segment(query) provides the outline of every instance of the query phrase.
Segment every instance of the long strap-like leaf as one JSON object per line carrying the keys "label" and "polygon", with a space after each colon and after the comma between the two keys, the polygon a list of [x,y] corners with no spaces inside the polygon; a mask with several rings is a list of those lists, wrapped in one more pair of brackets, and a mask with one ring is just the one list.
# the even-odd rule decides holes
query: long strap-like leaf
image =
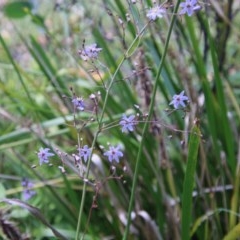
{"label": "long strap-like leaf", "polygon": [[187,166],[185,175],[183,188],[182,203],[182,235],[181,239],[186,240],[190,239],[190,226],[191,222],[192,202],[192,194],[194,186],[194,175],[195,175],[197,159],[200,140],[200,131],[197,125],[197,124],[193,126],[189,142],[188,153]]}
{"label": "long strap-like leaf", "polygon": [[26,209],[33,215],[43,223],[43,224],[51,229],[53,233],[58,239],[63,240],[67,240],[67,238],[66,238],[54,228],[49,224],[45,218],[38,209],[18,199],[1,199],[0,202],[4,202],[9,204],[11,205],[18,206],[22,208]]}

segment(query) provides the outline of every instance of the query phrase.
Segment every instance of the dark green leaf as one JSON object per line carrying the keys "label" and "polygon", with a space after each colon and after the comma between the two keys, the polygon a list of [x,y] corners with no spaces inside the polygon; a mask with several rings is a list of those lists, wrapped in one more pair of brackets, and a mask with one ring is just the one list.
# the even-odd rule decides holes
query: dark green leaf
{"label": "dark green leaf", "polygon": [[4,5],[3,10],[4,13],[7,17],[16,19],[26,17],[24,16],[28,15],[28,12],[31,11],[32,7],[31,3],[28,1],[16,1],[14,2],[8,3]]}

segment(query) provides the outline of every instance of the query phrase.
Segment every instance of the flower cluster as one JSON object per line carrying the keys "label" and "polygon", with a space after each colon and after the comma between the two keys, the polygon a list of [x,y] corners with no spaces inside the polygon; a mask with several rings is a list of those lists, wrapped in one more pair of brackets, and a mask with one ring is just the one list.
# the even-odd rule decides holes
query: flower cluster
{"label": "flower cluster", "polygon": [[22,193],[22,197],[24,201],[26,201],[33,197],[36,193],[34,190],[31,190],[33,186],[34,186],[32,182],[31,182],[27,179],[24,178],[21,183],[21,184],[24,189]]}
{"label": "flower cluster", "polygon": [[[134,131],[137,124],[137,121],[135,115],[126,116],[124,113],[119,123],[121,127],[122,132],[126,132],[126,133]],[[106,156],[110,162],[116,161],[115,162],[119,163],[119,158],[123,157],[123,153],[120,151],[120,147],[119,145],[114,147],[114,146],[109,145],[109,150],[104,153],[104,156]],[[190,99],[188,97],[184,95],[184,91],[183,90],[180,94],[176,94],[174,95],[172,100],[169,105],[173,105],[174,109],[178,109],[181,107],[186,107],[186,103],[184,103]],[[49,152],[50,148],[40,148],[39,152],[38,153],[38,157],[40,162],[40,166],[43,163],[47,163],[49,162],[48,158],[55,155],[53,153]],[[78,149],[79,153],[78,158],[83,159],[85,163],[89,159],[91,152],[91,148],[89,148],[87,144],[83,146]],[[75,107],[79,109],[80,110],[84,110],[84,103],[82,98],[74,98],[72,101]]]}
{"label": "flower cluster", "polygon": [[[133,132],[138,122],[138,118],[134,115],[126,116],[124,113],[121,119],[120,118],[119,125],[123,133]],[[201,9],[201,6],[199,5],[197,0],[186,0],[180,3],[179,15],[187,14],[188,16],[192,16],[194,12],[195,12]],[[98,48],[96,43],[87,46],[83,46],[83,50],[79,50],[79,54],[82,59],[86,61],[90,59],[93,60],[97,58],[99,53],[102,51],[102,48]],[[120,145],[114,146],[110,145],[109,150],[105,151],[103,155],[108,158],[111,163],[114,161],[118,163],[120,158],[124,156],[120,149]],[[167,13],[167,9],[162,5],[157,5],[149,10],[146,15],[150,21],[154,21],[158,18],[162,18]],[[173,105],[174,109],[178,109],[181,107],[186,107],[186,102],[189,100],[187,96],[184,95],[184,90],[179,94],[175,94],[172,100],[169,105]],[[77,161],[82,160],[86,163],[90,157],[92,149],[88,147],[88,144],[78,148],[78,155],[73,154],[76,160]],[[41,165],[49,162],[49,157],[54,156],[54,154],[50,152],[50,148],[40,148],[38,154],[39,161]],[[77,97],[73,94],[72,102],[75,109],[82,111],[86,110],[85,109],[85,103],[82,97]],[[90,98],[95,103],[97,108],[96,95],[91,93]],[[65,172],[64,168],[60,167],[61,171]]]}

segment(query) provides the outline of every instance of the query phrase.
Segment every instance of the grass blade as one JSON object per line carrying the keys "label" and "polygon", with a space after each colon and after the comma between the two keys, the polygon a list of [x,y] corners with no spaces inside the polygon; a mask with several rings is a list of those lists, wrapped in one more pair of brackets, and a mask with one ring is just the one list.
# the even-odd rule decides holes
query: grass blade
{"label": "grass blade", "polygon": [[239,238],[240,236],[240,223],[236,225],[223,239],[224,240],[234,240]]}
{"label": "grass blade", "polygon": [[49,224],[45,218],[38,209],[28,204],[17,199],[2,199],[0,202],[4,202],[9,204],[11,205],[18,206],[27,210],[38,219],[46,226],[51,229],[55,236],[62,240],[68,240],[64,236]]}
{"label": "grass blade", "polygon": [[190,231],[192,204],[192,194],[194,186],[194,176],[196,168],[197,159],[199,146],[200,142],[200,131],[197,125],[194,125],[192,129],[192,133],[191,133],[189,142],[188,155],[186,172],[184,180],[183,190],[182,203],[182,235],[181,239],[187,240],[190,239]]}

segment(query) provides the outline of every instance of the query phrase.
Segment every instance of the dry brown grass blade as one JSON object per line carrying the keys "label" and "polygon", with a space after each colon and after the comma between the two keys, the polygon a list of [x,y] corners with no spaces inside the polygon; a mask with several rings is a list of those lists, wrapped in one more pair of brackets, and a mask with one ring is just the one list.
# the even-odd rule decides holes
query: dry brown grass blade
{"label": "dry brown grass blade", "polygon": [[4,202],[11,205],[16,206],[23,208],[27,210],[34,216],[39,220],[46,226],[50,228],[55,236],[59,238],[57,239],[63,240],[67,240],[67,238],[66,238],[54,228],[49,224],[45,218],[38,209],[18,199],[1,199],[0,202]]}

